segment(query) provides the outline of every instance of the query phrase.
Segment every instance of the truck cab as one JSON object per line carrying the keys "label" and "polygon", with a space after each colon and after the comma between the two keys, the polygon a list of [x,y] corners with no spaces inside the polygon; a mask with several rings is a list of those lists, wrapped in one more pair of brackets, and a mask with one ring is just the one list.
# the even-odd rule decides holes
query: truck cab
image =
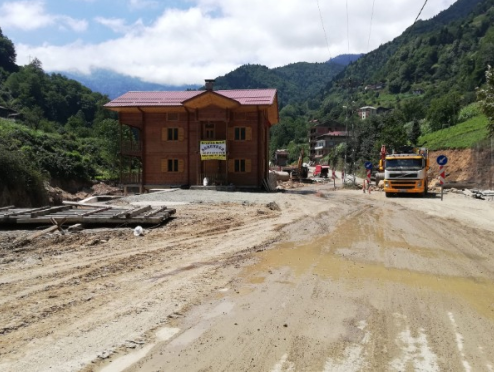
{"label": "truck cab", "polygon": [[400,149],[398,153],[386,154],[382,163],[382,167],[384,172],[384,189],[387,198],[397,193],[418,194],[423,196],[427,193],[428,185],[428,178],[429,162],[428,149],[424,148],[416,148],[407,147]]}

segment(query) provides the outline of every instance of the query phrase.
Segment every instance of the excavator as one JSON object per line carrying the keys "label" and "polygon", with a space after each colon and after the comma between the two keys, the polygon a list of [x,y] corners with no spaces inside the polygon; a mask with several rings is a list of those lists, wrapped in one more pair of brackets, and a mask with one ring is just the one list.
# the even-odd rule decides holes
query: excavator
{"label": "excavator", "polygon": [[377,185],[380,180],[384,180],[384,190],[387,198],[399,194],[417,194],[423,196],[427,193],[428,187],[429,153],[427,148],[416,148],[409,146],[400,147],[397,152],[393,150],[389,155],[385,145],[381,145],[380,158],[378,171],[375,175]]}

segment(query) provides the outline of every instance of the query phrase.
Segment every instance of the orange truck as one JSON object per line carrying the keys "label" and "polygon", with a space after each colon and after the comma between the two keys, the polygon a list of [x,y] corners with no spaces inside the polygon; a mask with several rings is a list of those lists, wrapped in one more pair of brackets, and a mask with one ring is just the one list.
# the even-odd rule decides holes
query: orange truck
{"label": "orange truck", "polygon": [[384,190],[387,197],[399,194],[415,194],[423,196],[427,193],[428,187],[429,153],[427,148],[417,148],[406,146],[399,148],[397,152],[393,151],[388,155],[385,145],[381,146],[381,154],[378,171],[375,175],[377,184],[380,180],[384,180]]}

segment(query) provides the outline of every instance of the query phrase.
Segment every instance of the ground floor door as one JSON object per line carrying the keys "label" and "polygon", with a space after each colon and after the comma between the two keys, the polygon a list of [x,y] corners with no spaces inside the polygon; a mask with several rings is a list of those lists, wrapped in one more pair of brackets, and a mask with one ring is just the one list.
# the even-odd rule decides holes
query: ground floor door
{"label": "ground floor door", "polygon": [[202,169],[199,180],[198,179],[198,184],[202,185],[204,181],[204,177],[208,179],[208,185],[227,185],[227,162],[224,160],[204,160],[206,161],[201,161]]}

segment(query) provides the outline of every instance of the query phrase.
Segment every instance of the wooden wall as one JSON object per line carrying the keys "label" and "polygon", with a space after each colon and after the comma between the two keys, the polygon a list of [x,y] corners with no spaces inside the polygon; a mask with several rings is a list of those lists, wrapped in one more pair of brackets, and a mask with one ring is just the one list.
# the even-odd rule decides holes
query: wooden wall
{"label": "wooden wall", "polygon": [[[226,173],[226,183],[241,187],[262,187],[262,181],[267,175],[268,163],[269,126],[266,121],[264,111],[258,111],[256,107],[248,108],[243,107],[236,111],[231,111],[221,108],[211,106],[206,108],[188,112],[184,109],[181,113],[170,115],[166,112],[154,112],[132,113],[120,113],[120,123],[142,128],[144,143],[143,150],[144,154],[143,161],[143,184],[148,185],[202,185],[202,175],[207,172],[213,172],[219,169]],[[204,126],[205,122],[214,123],[215,133],[215,140],[227,140],[227,161],[200,161],[199,146],[201,139],[206,140]],[[249,172],[232,172],[228,172],[228,165],[234,159],[242,159],[248,161],[250,168]],[[234,140],[234,127],[245,127],[248,137],[244,140]],[[167,172],[167,159],[177,159],[180,163],[179,171]],[[179,133],[178,139],[171,140],[167,138],[168,128],[177,128]]]}

